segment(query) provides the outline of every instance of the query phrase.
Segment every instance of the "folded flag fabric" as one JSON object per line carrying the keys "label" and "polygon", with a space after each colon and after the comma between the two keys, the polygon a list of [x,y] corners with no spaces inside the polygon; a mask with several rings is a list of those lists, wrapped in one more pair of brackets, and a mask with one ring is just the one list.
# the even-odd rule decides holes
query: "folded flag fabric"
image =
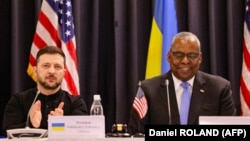
{"label": "folded flag fabric", "polygon": [[137,112],[138,116],[140,119],[144,118],[148,110],[148,107],[146,98],[143,91],[141,87],[139,85],[139,88],[138,88],[136,96],[133,103],[133,107],[136,112]]}

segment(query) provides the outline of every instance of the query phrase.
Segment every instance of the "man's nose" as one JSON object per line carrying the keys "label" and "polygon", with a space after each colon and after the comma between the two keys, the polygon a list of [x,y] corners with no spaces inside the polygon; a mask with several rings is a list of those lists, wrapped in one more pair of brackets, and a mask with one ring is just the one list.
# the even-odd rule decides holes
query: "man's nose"
{"label": "man's nose", "polygon": [[55,69],[52,65],[49,69],[50,74],[51,73],[54,73],[55,71]]}
{"label": "man's nose", "polygon": [[182,60],[183,63],[189,63],[190,61],[187,56],[186,54]]}

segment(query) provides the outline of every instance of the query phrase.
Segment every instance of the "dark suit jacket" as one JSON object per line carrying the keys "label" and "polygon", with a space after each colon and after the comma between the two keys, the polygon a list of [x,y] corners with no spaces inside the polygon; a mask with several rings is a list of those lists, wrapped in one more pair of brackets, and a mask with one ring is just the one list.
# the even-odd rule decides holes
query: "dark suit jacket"
{"label": "dark suit jacket", "polygon": [[[131,134],[137,133],[138,131],[144,133],[144,124],[174,124],[176,125],[180,124],[180,120],[177,101],[174,86],[171,70],[168,73],[149,79],[142,81],[141,86],[143,90],[147,100],[148,107],[148,111],[146,115],[143,119],[139,119],[137,114],[132,107],[131,116],[129,122],[129,129],[128,129]],[[203,115],[204,116],[231,116],[236,114],[236,110],[229,81],[219,76],[213,75],[198,71],[195,78],[193,86],[192,96],[191,100],[189,113],[188,124],[199,124],[199,116]],[[165,80],[169,80],[169,91],[171,115],[172,122],[170,123],[168,105],[167,92],[166,88]]]}

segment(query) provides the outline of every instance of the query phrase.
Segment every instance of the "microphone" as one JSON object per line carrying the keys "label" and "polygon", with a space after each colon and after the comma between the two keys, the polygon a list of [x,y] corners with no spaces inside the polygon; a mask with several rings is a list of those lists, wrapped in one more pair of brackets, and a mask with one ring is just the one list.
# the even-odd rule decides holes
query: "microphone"
{"label": "microphone", "polygon": [[173,124],[172,123],[171,112],[170,102],[169,89],[169,81],[167,78],[165,81],[166,89],[166,91],[168,103],[168,109],[169,121],[169,125]]}
{"label": "microphone", "polygon": [[38,89],[35,97],[31,105],[27,115],[26,123],[26,127],[24,128],[29,128],[29,122],[30,112],[32,108],[32,107],[34,104],[37,98],[40,93],[40,89],[39,91]]}
{"label": "microphone", "polygon": [[31,109],[35,102],[37,98],[40,93],[40,90],[38,90],[34,99],[29,110],[27,115],[26,126],[25,128],[12,129],[6,130],[7,135],[8,139],[25,138],[43,138],[47,137],[48,134],[46,129],[32,128],[29,127],[29,121],[30,113]]}

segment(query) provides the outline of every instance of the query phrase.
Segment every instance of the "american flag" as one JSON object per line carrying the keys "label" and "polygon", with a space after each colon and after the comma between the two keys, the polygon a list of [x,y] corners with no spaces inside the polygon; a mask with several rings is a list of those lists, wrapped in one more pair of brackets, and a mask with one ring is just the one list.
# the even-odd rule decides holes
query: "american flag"
{"label": "american flag", "polygon": [[71,0],[43,0],[37,24],[36,30],[31,48],[29,59],[29,65],[27,71],[27,73],[31,76],[34,81],[37,81],[35,74],[34,76],[33,66],[35,66],[37,52],[43,47],[47,45],[51,45],[56,46],[62,49],[66,56],[66,71],[65,76],[62,82],[62,89],[67,91],[73,95],[79,95],[79,85],[78,70],[76,50],[76,43],[75,39],[74,26],[72,12],[72,5]]}
{"label": "american flag", "polygon": [[249,116],[250,114],[250,32],[249,34],[250,28],[250,1],[248,0],[247,0],[246,5],[246,10],[244,24],[244,29],[243,48],[243,57],[242,72],[240,84],[240,92],[241,110],[241,115],[245,116]]}
{"label": "american flag", "polygon": [[137,113],[140,119],[144,118],[147,112],[148,108],[147,101],[143,91],[141,87],[139,85],[139,88],[138,88],[136,96],[133,103],[133,107],[134,109]]}

